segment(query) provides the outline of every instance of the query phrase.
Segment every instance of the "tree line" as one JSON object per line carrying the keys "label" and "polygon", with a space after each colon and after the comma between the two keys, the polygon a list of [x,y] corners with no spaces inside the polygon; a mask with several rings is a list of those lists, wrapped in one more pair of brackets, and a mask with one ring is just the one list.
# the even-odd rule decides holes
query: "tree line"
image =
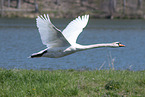
{"label": "tree line", "polygon": [[[73,6],[78,6],[79,4],[79,7],[77,8],[83,7],[88,8],[87,10],[91,11],[94,10],[98,10],[100,12],[105,12],[109,13],[111,18],[115,17],[114,16],[114,14],[120,14],[120,11],[122,15],[124,15],[128,13],[129,11],[133,9],[133,10],[137,12],[137,11],[140,12],[137,10],[140,10],[141,14],[143,13],[144,15],[144,0],[1,0],[0,3],[0,5],[1,15],[7,6],[9,8],[13,7],[11,6],[14,1],[15,3],[15,9],[10,11],[20,10],[18,11],[24,11],[21,9],[26,9],[24,8],[22,8],[22,4],[32,4],[33,8],[34,8],[34,12],[40,12],[45,10],[46,8],[50,10],[54,10],[62,12],[64,12],[62,11],[67,12],[65,11],[69,9],[63,8],[61,8],[66,6],[59,7],[49,6],[51,5],[59,6],[64,4],[64,2],[68,4],[70,6],[71,6],[73,5],[71,4],[76,4],[74,5]],[[75,8],[76,8],[77,7],[75,7],[71,9],[70,10],[70,11],[74,9]],[[51,4],[48,6],[44,6],[44,5],[48,5],[47,4]],[[77,14],[79,10],[76,10],[76,12]],[[48,3],[46,4],[45,4],[46,2]],[[29,8],[25,8],[27,9],[29,9]],[[60,8],[58,9],[55,8]]]}

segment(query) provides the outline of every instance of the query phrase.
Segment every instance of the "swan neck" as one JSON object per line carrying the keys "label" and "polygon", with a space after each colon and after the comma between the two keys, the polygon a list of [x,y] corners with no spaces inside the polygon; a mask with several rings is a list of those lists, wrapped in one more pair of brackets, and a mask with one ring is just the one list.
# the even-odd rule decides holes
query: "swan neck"
{"label": "swan neck", "polygon": [[98,44],[86,45],[82,45],[78,48],[83,50],[88,49],[96,48],[107,47],[112,47],[114,46],[110,43],[107,43],[103,44]]}

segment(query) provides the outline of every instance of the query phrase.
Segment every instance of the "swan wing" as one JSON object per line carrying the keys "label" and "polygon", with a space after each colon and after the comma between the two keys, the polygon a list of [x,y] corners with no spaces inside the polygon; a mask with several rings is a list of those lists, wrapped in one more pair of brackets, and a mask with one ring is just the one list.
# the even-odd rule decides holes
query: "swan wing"
{"label": "swan wing", "polygon": [[41,37],[42,43],[48,47],[48,48],[55,47],[62,47],[71,45],[69,43],[62,34],[60,30],[55,27],[51,22],[48,13],[46,16],[45,13],[43,17],[42,15],[37,17],[36,21],[39,32]]}
{"label": "swan wing", "polygon": [[75,45],[78,37],[79,35],[83,30],[83,28],[85,28],[87,24],[89,19],[89,15],[85,15],[81,17],[80,16],[69,23],[66,28],[62,31],[62,33],[71,45]]}

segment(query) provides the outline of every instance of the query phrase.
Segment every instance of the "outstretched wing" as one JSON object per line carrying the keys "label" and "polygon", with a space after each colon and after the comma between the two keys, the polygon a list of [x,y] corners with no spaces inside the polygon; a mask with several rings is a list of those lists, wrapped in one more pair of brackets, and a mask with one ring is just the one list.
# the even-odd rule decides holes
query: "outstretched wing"
{"label": "outstretched wing", "polygon": [[71,45],[69,43],[62,34],[60,30],[55,27],[51,22],[48,13],[46,16],[45,13],[43,17],[42,15],[37,17],[36,21],[39,32],[41,37],[42,43],[48,47],[48,48],[55,47],[62,47]]}
{"label": "outstretched wing", "polygon": [[71,45],[75,45],[76,43],[77,38],[82,31],[84,27],[86,27],[87,24],[89,19],[89,15],[85,15],[81,17],[80,16],[74,20],[70,22],[66,28],[64,29],[62,33]]}

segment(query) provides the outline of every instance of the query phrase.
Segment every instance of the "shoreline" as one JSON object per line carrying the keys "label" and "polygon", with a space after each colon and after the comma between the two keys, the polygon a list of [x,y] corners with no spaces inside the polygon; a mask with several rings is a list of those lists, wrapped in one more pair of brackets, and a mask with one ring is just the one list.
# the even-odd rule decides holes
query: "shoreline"
{"label": "shoreline", "polygon": [[[3,16],[0,15],[0,18],[35,18],[40,15],[47,14],[49,14],[50,18],[69,18],[67,19],[72,18],[76,18],[78,16],[86,14],[86,13],[72,15],[68,13],[67,15],[65,14],[63,15],[59,13],[52,13],[48,12],[40,13],[28,12],[30,13],[20,12],[5,12]],[[137,16],[133,15],[117,15],[111,16],[107,14],[101,15],[95,14],[97,15],[90,13],[91,14],[88,13],[92,19],[145,19],[145,17],[140,15],[135,15]]]}

